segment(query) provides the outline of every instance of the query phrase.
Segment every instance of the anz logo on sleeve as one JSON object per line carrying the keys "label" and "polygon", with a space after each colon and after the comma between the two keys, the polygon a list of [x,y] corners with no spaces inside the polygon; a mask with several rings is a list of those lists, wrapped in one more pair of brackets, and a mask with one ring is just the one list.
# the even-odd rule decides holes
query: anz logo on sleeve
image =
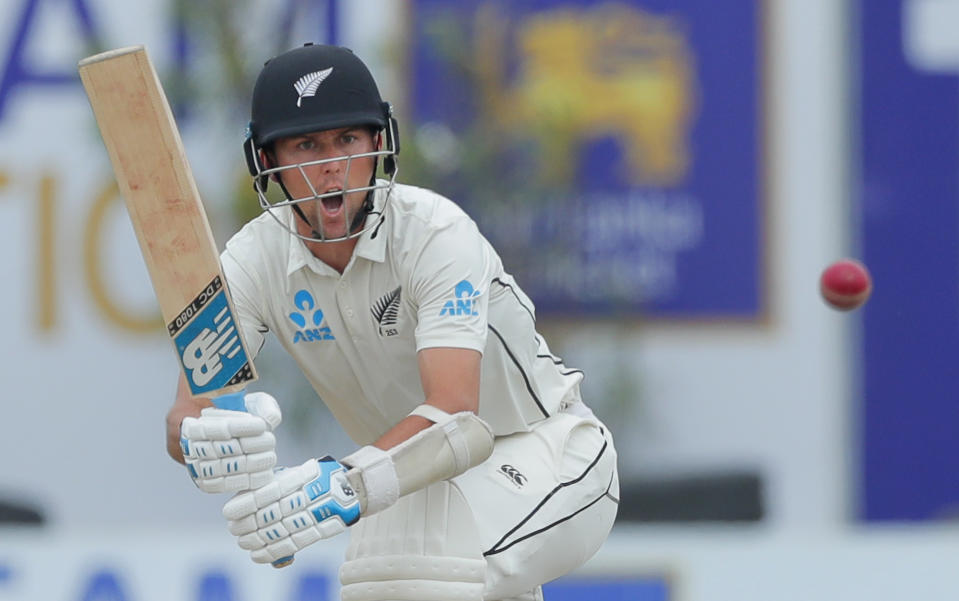
{"label": "anz logo on sleeve", "polygon": [[474,289],[471,283],[467,280],[462,280],[455,286],[454,293],[454,298],[446,301],[440,312],[439,316],[474,316],[478,314],[476,303],[481,292]]}
{"label": "anz logo on sleeve", "polygon": [[310,292],[304,289],[297,292],[294,297],[294,304],[295,310],[289,314],[289,318],[298,328],[293,337],[293,343],[306,342],[312,342],[324,340],[336,340],[328,325],[324,323],[324,313],[316,304],[315,300]]}

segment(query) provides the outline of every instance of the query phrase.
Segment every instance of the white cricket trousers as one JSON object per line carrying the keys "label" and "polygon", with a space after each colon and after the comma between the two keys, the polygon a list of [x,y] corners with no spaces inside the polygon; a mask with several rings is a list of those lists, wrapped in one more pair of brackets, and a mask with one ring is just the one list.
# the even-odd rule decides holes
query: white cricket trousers
{"label": "white cricket trousers", "polygon": [[428,601],[531,600],[543,598],[539,586],[574,570],[595,554],[607,537],[617,512],[619,489],[615,450],[608,429],[581,403],[567,412],[559,413],[533,425],[531,431],[496,438],[490,459],[448,482],[441,482],[403,497],[394,506],[358,522],[350,531],[351,539],[341,573],[344,600],[383,601]]}

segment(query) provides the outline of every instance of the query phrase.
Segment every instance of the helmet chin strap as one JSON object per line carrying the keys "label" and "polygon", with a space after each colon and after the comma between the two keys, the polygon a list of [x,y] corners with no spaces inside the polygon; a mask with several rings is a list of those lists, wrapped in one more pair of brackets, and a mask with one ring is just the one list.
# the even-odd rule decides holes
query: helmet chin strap
{"label": "helmet chin strap", "polygon": [[369,184],[370,190],[367,191],[363,203],[351,222],[348,231],[350,235],[361,229],[369,215],[373,213],[374,205],[373,196],[377,170],[378,166],[378,158],[374,160],[374,165]]}
{"label": "helmet chin strap", "polygon": [[[349,227],[350,234],[362,228],[369,214],[373,212],[374,205],[373,200],[373,189],[367,191],[364,201]],[[375,179],[375,175],[371,180],[371,186]]]}
{"label": "helmet chin strap", "polygon": [[277,177],[277,182],[287,199],[291,202],[291,206],[296,215],[309,227],[313,237],[321,240],[325,237],[315,229],[298,204],[292,201],[293,200],[292,196],[287,189],[281,178]]}

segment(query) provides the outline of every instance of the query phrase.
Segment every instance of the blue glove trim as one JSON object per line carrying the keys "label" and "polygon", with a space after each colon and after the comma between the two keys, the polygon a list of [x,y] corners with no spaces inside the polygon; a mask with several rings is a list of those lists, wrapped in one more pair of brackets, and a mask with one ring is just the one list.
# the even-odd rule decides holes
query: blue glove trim
{"label": "blue glove trim", "polygon": [[318,477],[311,482],[304,485],[304,489],[310,501],[312,501],[330,492],[330,481],[332,473],[338,470],[345,470],[344,466],[330,456],[326,456],[317,460],[320,473]]}
{"label": "blue glove trim", "polygon": [[[345,525],[349,526],[357,522],[360,517],[360,510],[358,500],[345,506],[331,496],[329,499],[314,507],[310,511],[318,523],[337,515]],[[315,479],[304,486],[304,490],[311,502],[331,492],[331,477],[338,471],[347,471],[344,466],[330,456],[326,456],[317,460],[320,471],[320,475]]]}
{"label": "blue glove trim", "polygon": [[338,502],[332,499],[319,506],[312,509],[311,512],[318,523],[335,516],[339,518],[346,526],[350,526],[358,521],[360,517],[359,503],[354,503],[349,507],[344,507]]}

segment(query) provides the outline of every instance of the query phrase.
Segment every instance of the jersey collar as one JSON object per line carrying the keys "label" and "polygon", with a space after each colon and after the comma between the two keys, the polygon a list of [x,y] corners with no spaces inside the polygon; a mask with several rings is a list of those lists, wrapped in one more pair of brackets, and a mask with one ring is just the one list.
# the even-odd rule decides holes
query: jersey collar
{"label": "jersey collar", "polygon": [[[315,257],[309,250],[304,241],[287,232],[287,237],[289,244],[287,275],[290,276],[304,267],[308,268],[316,274],[337,277],[340,275],[334,269]],[[287,224],[289,228],[294,229],[296,218],[294,212],[287,207],[285,207]]]}

